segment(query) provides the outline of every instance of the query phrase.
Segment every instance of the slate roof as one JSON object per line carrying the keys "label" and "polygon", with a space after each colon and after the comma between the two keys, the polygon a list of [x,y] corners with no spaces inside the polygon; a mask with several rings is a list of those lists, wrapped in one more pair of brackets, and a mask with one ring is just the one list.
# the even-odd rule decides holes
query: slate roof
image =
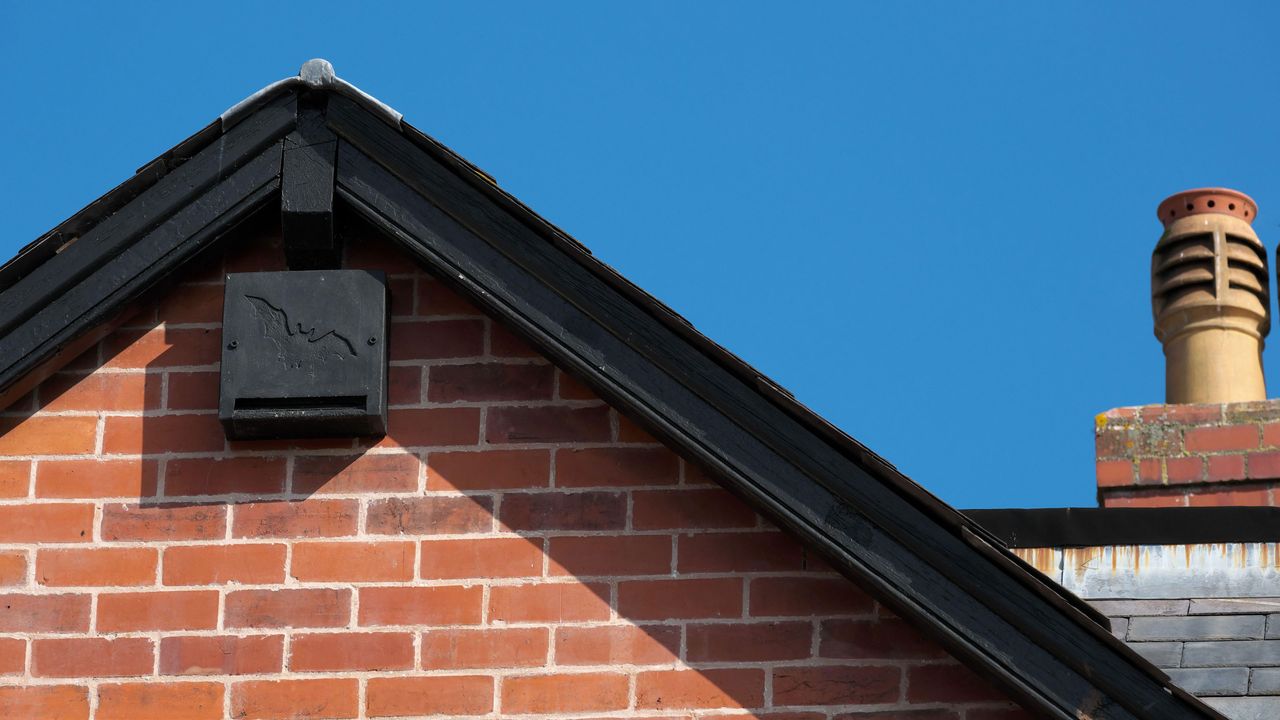
{"label": "slate roof", "polygon": [[835,567],[1042,717],[1060,719],[1177,720],[1221,717],[1111,635],[1101,614],[1042,578],[976,524],[937,499],[881,458],[796,401],[791,395],[590,254],[584,246],[531,211],[458,155],[402,120],[399,114],[336,77],[327,62],[311,61],[297,77],[276,82],[237,105],[202,130],[139,170],[138,174],[38,239],[0,269],[0,406],[6,405],[98,338],[132,307],[147,301],[185,262],[216,249],[230,227],[276,202],[291,180],[281,169],[286,148],[304,145],[302,117],[315,118],[338,142],[332,175],[340,212],[356,213],[478,306],[489,312],[671,446],[715,472],[722,483],[819,552]]}

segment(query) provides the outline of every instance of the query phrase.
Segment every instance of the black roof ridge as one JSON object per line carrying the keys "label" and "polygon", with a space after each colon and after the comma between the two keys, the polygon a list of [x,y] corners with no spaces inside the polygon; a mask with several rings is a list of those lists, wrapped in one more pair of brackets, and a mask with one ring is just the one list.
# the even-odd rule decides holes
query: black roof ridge
{"label": "black roof ridge", "polygon": [[[950,507],[732,353],[697,332],[689,322],[596,258],[582,245],[497,186],[487,174],[409,124],[397,112],[334,75],[330,64],[320,60],[307,63],[298,76],[267,85],[0,266],[0,406],[76,351],[78,340],[93,337],[121,307],[135,300],[280,191],[280,140],[295,128],[299,92],[318,91],[329,94],[327,122],[348,149],[338,154],[338,196],[483,308],[506,320],[551,358],[579,373],[607,399],[635,414],[652,432],[716,471],[726,484],[871,590],[896,611],[919,622],[958,656],[1046,717],[1067,718],[1084,709],[1095,718],[1221,718],[1218,713],[1169,682],[1167,676],[1107,632],[1105,618],[1069,592],[1036,573],[977,523]],[[624,316],[632,321],[616,335],[637,338],[629,344],[596,334],[614,344],[611,358],[573,333],[582,322],[606,327]],[[515,277],[529,276],[530,305],[517,292],[487,283],[476,258],[484,257]],[[76,288],[58,296],[56,310],[40,305],[40,293],[61,292],[24,279],[42,273]],[[146,217],[125,209],[143,193],[168,199],[168,210],[149,205]],[[751,464],[765,462],[763,451],[772,463],[788,463],[786,477],[769,477]],[[678,408],[642,378],[649,372],[687,405]],[[185,212],[199,205],[190,233],[162,214]],[[549,306],[579,319],[572,329],[539,312]],[[945,584],[982,598],[976,605],[941,589]],[[476,203],[495,203],[509,215],[488,217]],[[1053,634],[1073,628],[1088,649]],[[593,306],[591,292],[615,295],[609,306]],[[207,160],[212,141],[221,138],[216,169]],[[106,241],[75,244],[80,235],[98,232]],[[534,236],[551,242],[545,251],[527,241]],[[222,146],[235,147],[237,155],[223,163]],[[680,367],[672,353],[681,353],[694,367]],[[1006,624],[1024,635],[1004,637]],[[57,274],[64,267],[82,274],[74,277]],[[138,251],[141,238],[149,239],[148,253]],[[213,196],[222,204],[193,202]],[[693,421],[692,411],[711,414]]]}

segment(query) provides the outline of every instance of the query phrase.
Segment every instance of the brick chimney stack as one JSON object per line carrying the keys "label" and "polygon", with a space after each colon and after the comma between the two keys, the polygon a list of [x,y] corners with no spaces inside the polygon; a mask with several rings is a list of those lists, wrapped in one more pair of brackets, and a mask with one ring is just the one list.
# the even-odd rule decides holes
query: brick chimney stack
{"label": "brick chimney stack", "polygon": [[1269,277],[1265,248],[1251,227],[1258,205],[1245,194],[1220,187],[1177,192],[1158,205],[1158,215],[1165,229],[1152,254],[1152,302],[1156,337],[1163,343],[1166,360],[1166,404],[1114,409],[1096,416],[1097,495],[1101,506],[1137,506],[1280,505],[1280,400],[1267,400],[1261,361],[1263,339],[1269,330]]}
{"label": "brick chimney stack", "polygon": [[1257,213],[1257,204],[1244,193],[1218,188],[1188,190],[1170,196],[1158,206],[1158,215],[1165,229],[1152,254],[1152,301],[1156,337],[1163,343],[1166,360],[1166,402],[1170,404],[1197,403],[1230,403],[1266,399],[1261,360],[1263,339],[1269,330],[1269,283],[1265,248],[1250,226]]}

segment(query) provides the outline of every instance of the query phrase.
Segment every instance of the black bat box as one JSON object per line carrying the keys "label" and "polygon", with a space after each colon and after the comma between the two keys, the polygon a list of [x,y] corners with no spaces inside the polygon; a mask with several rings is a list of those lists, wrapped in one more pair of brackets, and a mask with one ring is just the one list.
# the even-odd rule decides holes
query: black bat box
{"label": "black bat box", "polygon": [[383,272],[359,270],[324,270],[227,274],[225,288],[219,417],[230,439],[262,439],[382,435],[386,431],[387,344],[388,310],[386,280]]}

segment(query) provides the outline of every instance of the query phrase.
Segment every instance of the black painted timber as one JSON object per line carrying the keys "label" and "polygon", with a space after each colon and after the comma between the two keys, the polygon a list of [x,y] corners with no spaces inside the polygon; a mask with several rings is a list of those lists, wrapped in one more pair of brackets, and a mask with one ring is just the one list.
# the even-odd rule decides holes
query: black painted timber
{"label": "black painted timber", "polygon": [[334,197],[334,170],[337,148],[337,137],[324,125],[324,94],[313,92],[305,94],[299,104],[298,129],[285,138],[282,174],[281,206],[284,247],[287,262],[291,270],[337,269],[341,266],[342,248],[334,231],[333,205]]}
{"label": "black painted timber", "polygon": [[1280,507],[1242,507],[1089,508],[992,509],[968,510],[963,512],[1010,547],[1028,548],[1083,547],[1110,545],[1153,545],[1280,541]]}
{"label": "black painted timber", "polygon": [[5,311],[0,319],[0,337],[50,303],[74,284],[96,271],[108,260],[191,203],[207,189],[224,180],[279,140],[296,123],[296,101],[289,96],[265,106],[262,111],[229,131],[216,142],[153,184],[125,208],[105,218],[60,252],[34,268],[3,293]]}
{"label": "black painted timber", "polygon": [[896,610],[951,633],[947,646],[1018,696],[1033,702],[1051,717],[1070,717],[1089,697],[1094,718],[1123,718],[1153,712],[1164,718],[1204,717],[1168,693],[1158,671],[1144,671],[1134,665],[1135,655],[1100,627],[1073,612],[973,551],[976,535],[967,539],[930,520],[904,496],[797,423],[777,406],[670,333],[649,315],[510,215],[496,210],[466,183],[353,105],[330,103],[330,126],[352,146],[339,149],[339,193],[473,299],[510,322],[535,345],[583,376],[607,397],[677,446],[723,473],[737,491],[826,553],[847,573],[891,599]]}

